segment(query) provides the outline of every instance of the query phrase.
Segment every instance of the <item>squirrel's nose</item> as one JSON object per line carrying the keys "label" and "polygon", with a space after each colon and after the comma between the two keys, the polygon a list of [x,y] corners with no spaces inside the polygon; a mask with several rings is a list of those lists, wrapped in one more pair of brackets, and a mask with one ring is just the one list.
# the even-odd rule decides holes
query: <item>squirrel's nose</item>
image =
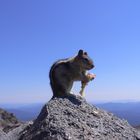
{"label": "squirrel's nose", "polygon": [[92,64],[91,67],[92,68],[96,67]]}

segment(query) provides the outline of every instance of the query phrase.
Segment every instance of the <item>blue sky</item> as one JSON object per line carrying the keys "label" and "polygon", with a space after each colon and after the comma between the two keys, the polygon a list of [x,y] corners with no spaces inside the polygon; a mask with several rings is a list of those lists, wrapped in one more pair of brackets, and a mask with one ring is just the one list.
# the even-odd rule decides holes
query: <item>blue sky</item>
{"label": "blue sky", "polygon": [[[32,0],[21,0],[23,1],[15,0],[7,0],[3,1],[0,1],[0,103],[28,103],[43,102],[47,101],[51,98],[52,94],[49,83],[48,73],[53,62],[60,58],[67,58],[75,55],[80,48],[86,50],[94,61],[96,68],[90,72],[97,74],[96,79],[88,85],[85,92],[87,101],[105,101],[128,100],[140,100],[140,22],[140,0],[87,0],[44,0],[40,1]],[[74,86],[73,91],[78,93],[80,89],[80,83],[76,83]]]}

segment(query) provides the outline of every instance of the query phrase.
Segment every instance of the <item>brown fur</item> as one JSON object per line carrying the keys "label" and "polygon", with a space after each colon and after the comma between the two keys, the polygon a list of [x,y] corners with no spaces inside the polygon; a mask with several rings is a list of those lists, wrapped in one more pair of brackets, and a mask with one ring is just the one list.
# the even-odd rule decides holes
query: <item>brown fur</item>
{"label": "brown fur", "polygon": [[78,54],[75,57],[66,59],[60,60],[54,63],[50,70],[49,76],[50,78],[50,82],[53,93],[54,98],[55,96],[59,97],[60,96],[64,96],[70,94],[71,89],[74,81],[80,81],[86,83],[90,81],[89,77],[86,75],[86,71],[92,69],[94,66],[93,62],[89,57],[86,52],[83,52],[83,50],[79,50]]}

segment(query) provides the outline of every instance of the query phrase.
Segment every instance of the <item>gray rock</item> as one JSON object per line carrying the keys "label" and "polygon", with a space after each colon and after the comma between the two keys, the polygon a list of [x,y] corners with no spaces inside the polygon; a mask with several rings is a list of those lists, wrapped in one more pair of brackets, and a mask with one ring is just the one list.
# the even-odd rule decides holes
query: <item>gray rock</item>
{"label": "gray rock", "polygon": [[0,140],[19,140],[20,137],[22,137],[20,136],[24,134],[24,130],[26,130],[31,126],[32,122],[28,122],[24,123],[18,121],[17,119],[13,114],[6,111],[2,109],[0,109]]}
{"label": "gray rock", "polygon": [[113,114],[106,111],[100,109],[87,103],[86,100],[80,97],[76,97],[72,96],[74,97],[55,98],[51,99],[42,109],[39,115],[35,121],[32,126],[27,129],[25,128],[24,132],[20,138],[20,140],[140,140],[140,136],[137,130],[131,126],[130,126],[126,120],[122,120],[115,116]]}
{"label": "gray rock", "polygon": [[13,114],[6,111],[0,108],[0,129],[7,133],[7,132],[20,125],[21,124]]}
{"label": "gray rock", "polygon": [[9,139],[7,135],[4,131],[0,129],[0,140],[9,140]]}
{"label": "gray rock", "polygon": [[27,132],[23,130],[27,129],[26,130],[28,129],[28,126],[29,128],[32,123],[31,122],[27,122],[27,123],[22,124],[19,126],[13,129],[8,132],[7,133],[2,130],[0,130],[0,140],[19,140],[22,134],[23,136],[24,132]]}
{"label": "gray rock", "polygon": [[135,127],[139,132],[140,130],[140,126],[135,126]]}

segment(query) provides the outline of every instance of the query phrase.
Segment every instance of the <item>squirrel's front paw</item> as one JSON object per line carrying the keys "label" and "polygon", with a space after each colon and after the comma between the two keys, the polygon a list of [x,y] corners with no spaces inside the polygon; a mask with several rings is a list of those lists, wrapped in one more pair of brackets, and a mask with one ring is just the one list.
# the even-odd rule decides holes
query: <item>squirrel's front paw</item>
{"label": "squirrel's front paw", "polygon": [[94,74],[88,73],[87,76],[88,79],[91,80],[95,79],[96,75]]}

